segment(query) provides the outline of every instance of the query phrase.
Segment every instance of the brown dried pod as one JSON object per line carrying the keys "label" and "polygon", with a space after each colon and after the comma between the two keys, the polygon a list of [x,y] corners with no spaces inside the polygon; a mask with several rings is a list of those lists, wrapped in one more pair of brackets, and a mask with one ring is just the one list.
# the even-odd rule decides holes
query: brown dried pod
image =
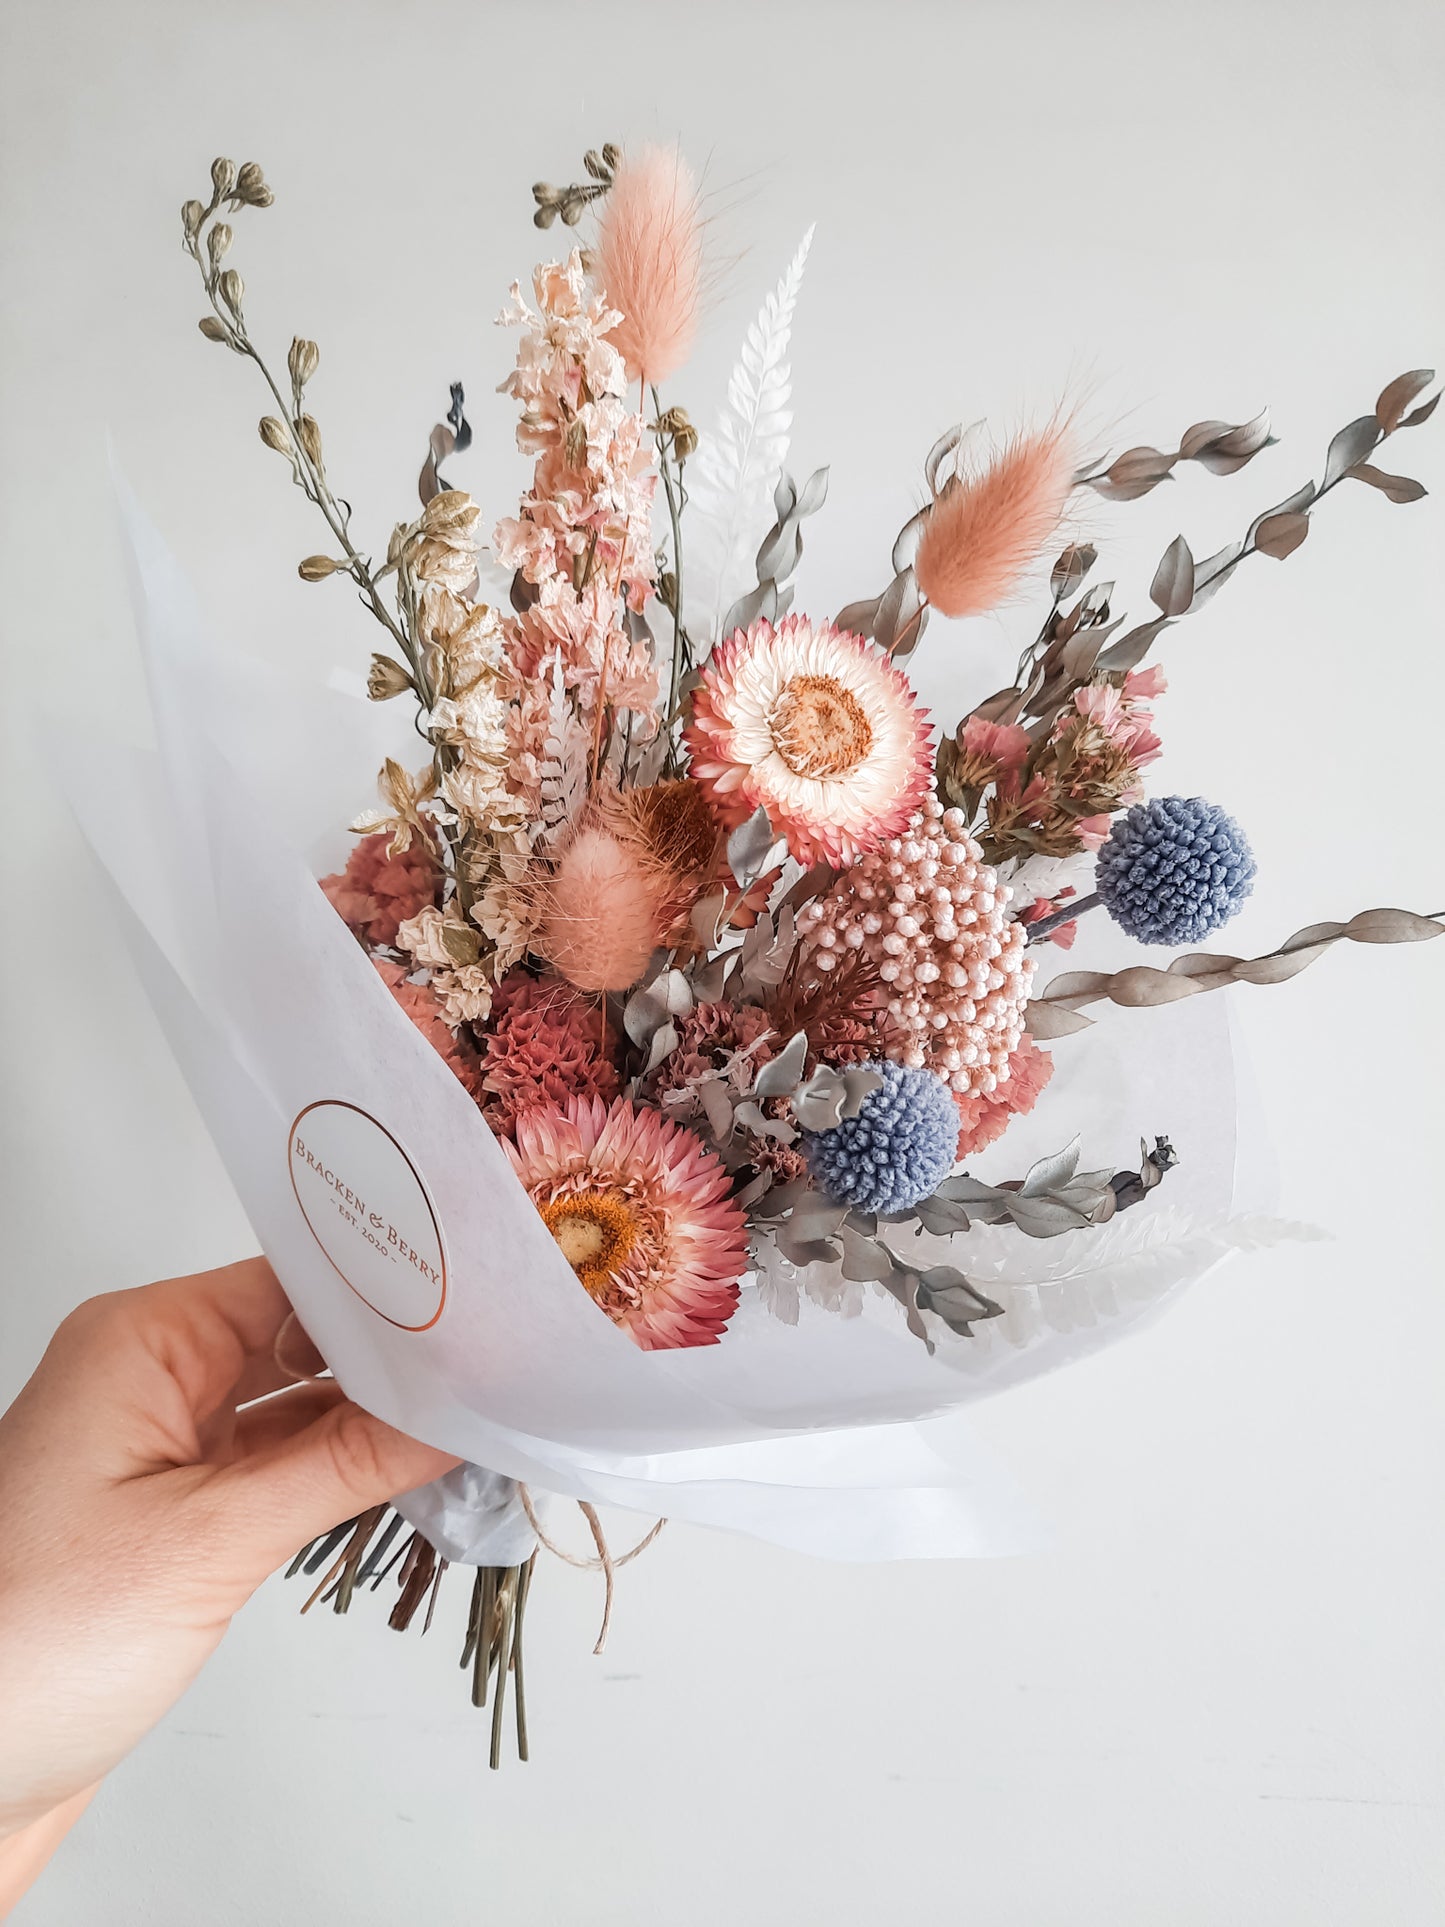
{"label": "brown dried pod", "polygon": [[237,170],[234,162],[226,158],[217,158],[212,162],[211,175],[215,199],[217,203],[231,195],[236,184]]}
{"label": "brown dried pod", "polygon": [[212,267],[216,268],[230,248],[233,237],[232,229],[227,223],[217,221],[210,229],[207,236],[207,248]]}
{"label": "brown dried pod", "polygon": [[234,314],[240,314],[244,293],[244,281],[235,269],[227,269],[219,276],[218,287],[222,299]]}
{"label": "brown dried pod", "polygon": [[319,365],[319,350],[315,342],[297,336],[292,342],[288,355],[288,369],[293,387],[298,393],[314,375]]}
{"label": "brown dried pod", "polygon": [[198,323],[199,329],[208,340],[219,342],[227,342],[230,338],[229,333],[225,326],[217,317],[208,315],[201,318]]}
{"label": "brown dried pod", "polygon": [[298,573],[302,579],[308,582],[315,582],[325,579],[333,574],[347,569],[348,564],[344,561],[321,554],[306,557],[298,566]]}
{"label": "brown dried pod", "polygon": [[240,168],[235,185],[235,196],[252,206],[263,207],[271,205],[274,197],[264,178],[261,167],[256,162],[246,162]]}
{"label": "brown dried pod", "polygon": [[263,416],[258,425],[258,433],[267,447],[290,458],[294,458],[294,446],[290,432],[284,423],[275,417]]}
{"label": "brown dried pod", "polygon": [[322,441],[319,426],[315,419],[308,414],[303,414],[297,418],[294,426],[297,439],[308,460],[318,469],[322,466]]}
{"label": "brown dried pod", "polygon": [[200,201],[192,199],[184,203],[181,212],[183,229],[188,238],[193,238],[198,234],[205,211],[203,205]]}
{"label": "brown dried pod", "polygon": [[[412,679],[403,666],[385,654],[373,654],[367,680],[367,696],[374,701],[387,701],[415,687]],[[314,561],[324,558],[310,558]],[[306,565],[302,564],[303,574]]]}

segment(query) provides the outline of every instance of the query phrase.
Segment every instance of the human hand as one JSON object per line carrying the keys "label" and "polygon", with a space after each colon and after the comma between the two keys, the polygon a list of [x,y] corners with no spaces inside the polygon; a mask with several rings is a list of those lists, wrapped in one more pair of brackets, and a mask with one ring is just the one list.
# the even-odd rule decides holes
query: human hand
{"label": "human hand", "polygon": [[[86,1794],[158,1720],[197,1674],[241,1603],[301,1546],[349,1516],[436,1478],[457,1460],[406,1437],[353,1404],[333,1381],[295,1385],[275,1360],[276,1339],[291,1309],[268,1263],[255,1258],[211,1272],[91,1299],[62,1323],[34,1375],[0,1423],[0,1832],[60,1836],[60,1808],[78,1812]],[[0,1859],[0,1914],[18,1891]]]}

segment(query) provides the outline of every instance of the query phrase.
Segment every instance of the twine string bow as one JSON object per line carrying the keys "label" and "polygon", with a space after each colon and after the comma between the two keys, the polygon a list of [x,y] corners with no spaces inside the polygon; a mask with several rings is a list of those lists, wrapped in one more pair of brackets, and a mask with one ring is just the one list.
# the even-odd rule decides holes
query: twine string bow
{"label": "twine string bow", "polygon": [[[611,1552],[596,1508],[586,1501],[576,1502],[586,1521],[596,1549],[595,1556],[574,1554],[554,1541],[544,1529],[527,1486],[519,1481],[516,1488],[524,1513],[541,1546],[564,1563],[581,1571],[601,1571],[604,1576],[604,1611],[593,1655],[600,1656],[605,1648],[610,1628],[615,1589],[615,1573],[650,1547],[660,1534],[667,1520],[659,1518],[637,1543],[618,1557]],[[306,1338],[294,1309],[281,1324],[273,1345],[273,1358],[278,1368],[295,1382],[314,1384],[324,1382],[319,1374],[300,1367],[285,1355],[293,1326]]]}

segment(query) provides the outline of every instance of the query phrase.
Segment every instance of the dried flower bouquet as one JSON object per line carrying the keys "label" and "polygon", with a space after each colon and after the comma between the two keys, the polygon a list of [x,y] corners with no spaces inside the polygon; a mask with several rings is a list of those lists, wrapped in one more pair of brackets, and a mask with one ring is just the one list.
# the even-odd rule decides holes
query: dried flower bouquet
{"label": "dried flower bouquet", "polygon": [[[725,1345],[745,1288],[794,1325],[804,1302],[846,1315],[872,1292],[928,1351],[971,1343],[1008,1296],[957,1253],[961,1235],[983,1225],[1016,1240],[1092,1235],[1155,1192],[1177,1161],[1169,1137],[1146,1140],[1129,1169],[1085,1168],[1076,1142],[1003,1183],[982,1182],[966,1164],[1048,1096],[1052,1041],[1089,1025],[1088,1004],[1159,1005],[1232,982],[1280,982],[1341,938],[1378,944],[1434,938],[1440,918],[1384,909],[1309,928],[1254,961],[1191,949],[1227,923],[1251,889],[1256,868],[1241,827],[1211,801],[1145,795],[1145,772],[1162,751],[1153,706],[1167,686],[1153,646],[1256,554],[1283,560],[1311,534],[1316,507],[1346,481],[1408,503],[1424,490],[1373,460],[1384,440],[1429,419],[1428,370],[1402,375],[1331,441],[1319,478],[1253,518],[1240,539],[1198,561],[1181,535],[1160,559],[1142,622],[1117,615],[1091,543],[1069,540],[1051,567],[1048,610],[1007,689],[960,691],[960,720],[935,728],[905,669],[933,617],[976,617],[1015,597],[1081,500],[1135,500],[1187,462],[1227,477],[1272,443],[1268,420],[1195,422],[1172,451],[1141,446],[1095,461],[1062,411],[1002,442],[951,428],[926,455],[924,505],[896,537],[883,590],[827,619],[793,609],[805,523],[825,505],[827,470],[796,484],[787,472],[788,342],[812,230],[751,328],[714,435],[702,437],[673,392],[697,328],[704,281],[697,187],[677,152],[609,146],[586,155],[582,181],[534,188],[536,226],[594,224],[589,243],[539,267],[500,316],[518,341],[508,394],[533,478],[483,547],[482,509],[441,471],[471,440],[460,385],[427,447],[416,518],[395,527],[378,564],[355,539],[308,397],[319,351],[299,337],[276,376],[251,337],[230,222],[237,209],[271,204],[260,169],[216,160],[209,199],[186,202],[182,230],[211,304],[201,332],[255,365],[272,397],[259,433],[328,526],[328,547],[299,564],[304,580],[347,579],[384,635],[369,667],[369,697],[410,706],[420,754],[386,760],[348,862],[321,885],[390,993],[479,1109],[583,1291],[643,1351]],[[432,1600],[446,1560],[425,1535],[378,1511],[300,1556],[337,1608],[401,1560],[398,1625]],[[517,1635],[532,1565],[479,1562],[465,1653],[479,1699],[519,1672]],[[1184,952],[1108,974],[1040,968],[1096,905],[1140,945]],[[504,599],[483,596],[484,568],[507,578]]]}

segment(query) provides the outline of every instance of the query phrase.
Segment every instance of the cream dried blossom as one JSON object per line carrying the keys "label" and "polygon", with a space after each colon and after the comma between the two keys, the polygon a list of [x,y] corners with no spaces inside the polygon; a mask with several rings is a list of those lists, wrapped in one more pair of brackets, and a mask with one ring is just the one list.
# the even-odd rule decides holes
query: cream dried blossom
{"label": "cream dried blossom", "polygon": [[508,776],[511,759],[509,681],[503,626],[497,613],[485,604],[470,604],[445,589],[425,597],[419,615],[429,647],[434,678],[441,691],[427,719],[432,739],[455,751],[442,778],[442,793],[466,832],[493,835],[516,827],[528,817],[528,799],[513,792]]}
{"label": "cream dried blossom", "polygon": [[384,808],[363,812],[348,825],[351,833],[367,835],[383,831],[390,832],[389,854],[395,855],[408,849],[415,834],[430,836],[430,829],[421,810],[436,794],[435,771],[430,767],[413,777],[393,759],[387,758],[378,776],[378,788]]}
{"label": "cream dried blossom", "polygon": [[435,495],[426,505],[420,518],[407,537],[404,551],[407,564],[417,581],[462,594],[470,587],[477,575],[476,527],[481,515],[478,505],[464,491],[448,490]]}
{"label": "cream dried blossom", "polygon": [[408,954],[419,969],[443,970],[475,963],[479,960],[480,948],[477,932],[462,918],[453,901],[442,910],[428,904],[413,918],[401,923],[397,931],[396,946]]}
{"label": "cream dried blossom", "polygon": [[493,968],[499,979],[526,954],[538,920],[539,908],[536,890],[528,885],[533,862],[530,838],[521,831],[499,845],[495,855],[495,867],[473,915],[479,927],[494,947]]}
{"label": "cream dried blossom", "polygon": [[437,972],[431,979],[431,989],[438,1000],[449,1024],[455,1029],[465,1023],[477,1024],[485,1021],[491,1009],[495,986],[487,967],[477,963]]}

